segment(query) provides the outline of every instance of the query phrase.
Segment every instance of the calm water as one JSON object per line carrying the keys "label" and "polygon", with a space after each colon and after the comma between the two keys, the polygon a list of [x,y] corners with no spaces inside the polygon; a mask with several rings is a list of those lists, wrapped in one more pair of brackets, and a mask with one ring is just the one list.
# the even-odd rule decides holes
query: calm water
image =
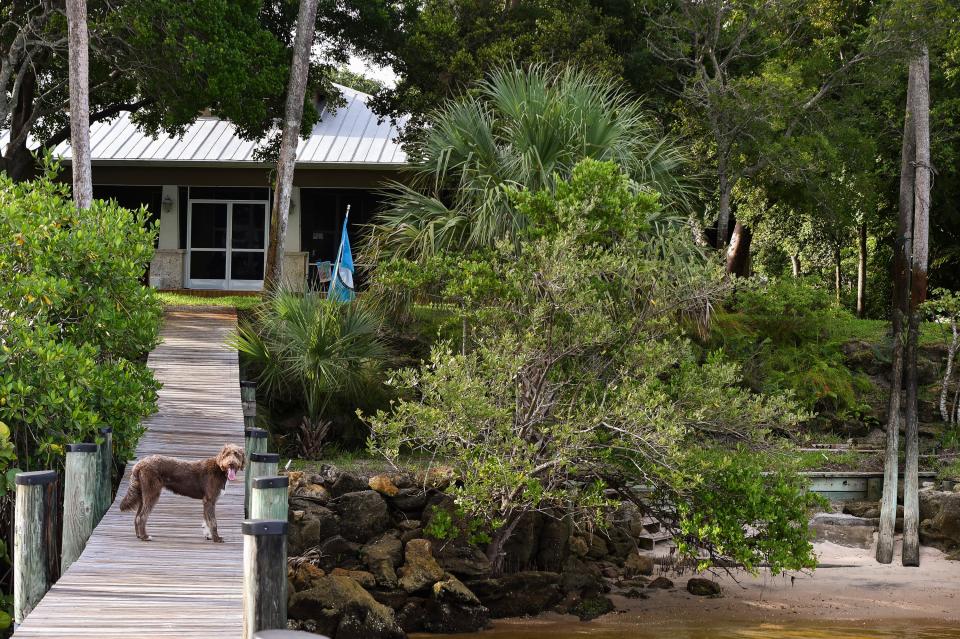
{"label": "calm water", "polygon": [[884,624],[876,629],[861,625],[826,622],[805,621],[798,624],[775,623],[749,624],[720,623],[716,624],[702,622],[686,624],[628,624],[611,626],[571,623],[529,623],[513,622],[497,625],[492,629],[482,633],[463,635],[414,635],[423,639],[568,639],[960,639],[960,628],[949,626],[928,626],[910,623]]}

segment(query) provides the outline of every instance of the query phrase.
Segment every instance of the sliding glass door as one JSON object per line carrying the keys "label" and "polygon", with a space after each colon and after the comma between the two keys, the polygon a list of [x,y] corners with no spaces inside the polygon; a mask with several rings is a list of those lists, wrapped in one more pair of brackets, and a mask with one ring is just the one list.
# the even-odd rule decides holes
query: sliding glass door
{"label": "sliding glass door", "polygon": [[187,284],[188,288],[235,290],[258,290],[262,288],[268,235],[268,203],[264,201],[225,201],[191,200],[188,207],[187,246]]}

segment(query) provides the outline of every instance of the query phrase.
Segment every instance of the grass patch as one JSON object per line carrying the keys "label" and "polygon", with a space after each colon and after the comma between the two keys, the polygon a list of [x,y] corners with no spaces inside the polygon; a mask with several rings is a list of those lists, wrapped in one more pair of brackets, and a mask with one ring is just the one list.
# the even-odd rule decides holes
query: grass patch
{"label": "grass patch", "polygon": [[[342,471],[362,476],[371,476],[376,474],[397,471],[383,456],[375,456],[363,451],[350,451],[332,450],[328,456],[321,460],[310,460],[298,458],[280,460],[280,468],[284,468],[289,460],[291,471],[319,472],[322,466],[332,466]],[[431,466],[444,465],[440,461],[424,456],[403,456],[399,462],[400,470],[414,473],[427,470]]]}
{"label": "grass patch", "polygon": [[[834,338],[842,342],[854,340],[860,340],[878,344],[886,344],[890,339],[891,324],[889,320],[863,319],[848,317],[838,317],[831,321],[830,331]],[[945,344],[949,338],[949,326],[926,321],[921,323],[920,330],[920,345],[926,345]]]}
{"label": "grass patch", "polygon": [[232,308],[241,310],[253,308],[261,302],[261,297],[257,295],[227,295],[211,297],[168,292],[159,292],[158,296],[165,307],[190,306],[211,307]]}

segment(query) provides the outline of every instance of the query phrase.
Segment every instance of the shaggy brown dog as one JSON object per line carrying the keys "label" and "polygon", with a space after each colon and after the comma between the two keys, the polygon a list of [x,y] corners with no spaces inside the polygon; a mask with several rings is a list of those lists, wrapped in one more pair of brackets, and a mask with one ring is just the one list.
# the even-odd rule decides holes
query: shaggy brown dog
{"label": "shaggy brown dog", "polygon": [[242,447],[226,443],[216,457],[190,462],[159,455],[152,455],[137,462],[132,471],[129,488],[120,505],[121,511],[128,511],[136,507],[135,530],[137,537],[144,541],[152,540],[146,531],[147,520],[160,495],[163,488],[183,496],[203,500],[204,528],[205,538],[220,543],[224,539],[218,535],[215,509],[216,503],[228,480],[235,481],[237,472],[245,467],[245,456]]}

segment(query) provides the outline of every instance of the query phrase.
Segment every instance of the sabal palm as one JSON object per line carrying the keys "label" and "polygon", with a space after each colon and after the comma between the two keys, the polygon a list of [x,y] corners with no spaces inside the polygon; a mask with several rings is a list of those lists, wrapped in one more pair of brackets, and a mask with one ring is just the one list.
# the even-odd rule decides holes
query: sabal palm
{"label": "sabal palm", "polygon": [[411,186],[396,184],[373,235],[386,254],[418,259],[443,249],[481,247],[511,236],[526,223],[512,208],[506,186],[536,190],[554,187],[554,180],[567,178],[577,162],[585,158],[616,162],[642,187],[658,191],[667,199],[680,199],[686,194],[678,173],[684,155],[643,108],[613,82],[574,68],[535,66],[529,69],[511,68],[494,72],[470,95],[450,102],[432,116],[421,140],[413,147],[414,179]]}
{"label": "sabal palm", "polygon": [[271,294],[254,312],[252,320],[242,322],[231,344],[247,357],[256,378],[268,396],[299,399],[311,422],[318,423],[331,399],[338,397],[346,400],[357,399],[372,383],[376,383],[388,355],[388,348],[380,335],[381,317],[372,309],[359,302],[344,304],[313,293],[307,295],[281,290]]}

